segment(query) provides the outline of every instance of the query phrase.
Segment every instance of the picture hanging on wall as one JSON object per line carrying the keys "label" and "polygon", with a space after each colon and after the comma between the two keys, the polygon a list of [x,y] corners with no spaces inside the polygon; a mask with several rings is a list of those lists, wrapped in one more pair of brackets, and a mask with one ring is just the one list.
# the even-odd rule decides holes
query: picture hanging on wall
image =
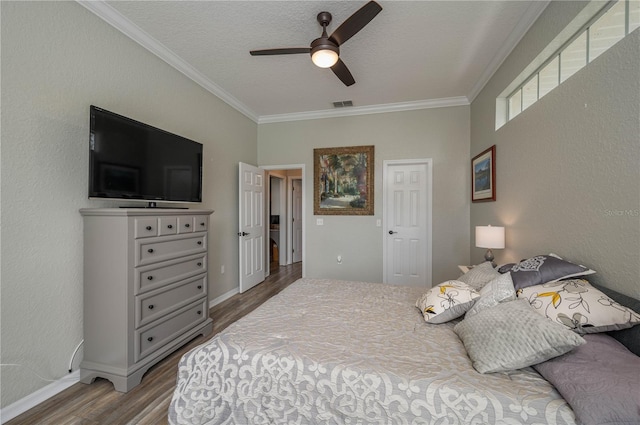
{"label": "picture hanging on wall", "polygon": [[314,149],[314,215],[374,215],[374,146],[355,146],[353,147],[326,148]]}
{"label": "picture hanging on wall", "polygon": [[472,179],[472,202],[484,202],[496,200],[495,155],[496,146],[493,145],[472,159],[471,163]]}

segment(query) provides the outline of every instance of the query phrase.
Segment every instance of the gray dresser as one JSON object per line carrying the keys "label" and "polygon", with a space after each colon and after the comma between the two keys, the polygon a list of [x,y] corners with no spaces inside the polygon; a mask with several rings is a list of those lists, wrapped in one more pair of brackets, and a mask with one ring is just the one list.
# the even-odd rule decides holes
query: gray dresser
{"label": "gray dresser", "polygon": [[207,259],[207,247],[210,210],[180,209],[111,208],[107,209],[80,209],[84,223],[84,357],[80,367],[80,381],[89,384],[98,376],[110,380],[118,392],[126,392],[139,384],[145,372],[157,362],[196,336],[209,334],[212,330],[212,321],[208,316]]}

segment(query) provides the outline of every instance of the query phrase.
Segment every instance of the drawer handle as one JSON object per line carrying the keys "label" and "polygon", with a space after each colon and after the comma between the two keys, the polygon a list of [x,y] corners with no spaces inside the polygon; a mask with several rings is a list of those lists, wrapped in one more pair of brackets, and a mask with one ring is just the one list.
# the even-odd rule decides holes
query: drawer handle
{"label": "drawer handle", "polygon": [[152,226],[146,226],[146,230],[149,231],[153,230],[152,229]]}
{"label": "drawer handle", "polygon": [[203,263],[199,262],[198,261],[197,266],[202,266],[202,264]]}
{"label": "drawer handle", "polygon": [[166,227],[168,227],[168,229],[172,229],[174,227],[170,224]]}
{"label": "drawer handle", "polygon": [[152,304],[148,306],[148,309],[153,310],[154,309],[154,305]]}
{"label": "drawer handle", "polygon": [[202,241],[198,241],[197,243],[198,245],[202,245]]}
{"label": "drawer handle", "polygon": [[205,222],[201,222],[200,224],[201,226],[205,226]]}
{"label": "drawer handle", "polygon": [[188,224],[187,222],[185,225],[186,228],[189,228],[190,226],[189,222]]}
{"label": "drawer handle", "polygon": [[153,337],[149,337],[148,336],[147,341],[152,342],[154,338]]}
{"label": "drawer handle", "polygon": [[148,253],[153,253],[154,251],[151,247],[149,250],[148,248]]}
{"label": "drawer handle", "polygon": [[198,285],[197,288],[197,289],[201,290],[202,289],[202,285]]}
{"label": "drawer handle", "polygon": [[153,275],[152,277],[151,275],[147,277],[147,280],[151,281],[152,279],[153,281]]}
{"label": "drawer handle", "polygon": [[197,314],[200,315],[203,313],[199,310],[198,312],[197,310]]}

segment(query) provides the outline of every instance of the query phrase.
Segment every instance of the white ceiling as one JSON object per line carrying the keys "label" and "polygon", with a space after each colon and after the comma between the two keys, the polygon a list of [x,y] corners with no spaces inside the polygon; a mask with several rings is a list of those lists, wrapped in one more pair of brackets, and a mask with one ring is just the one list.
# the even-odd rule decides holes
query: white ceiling
{"label": "white ceiling", "polygon": [[[315,16],[321,11],[329,11],[334,17],[328,29],[329,34],[353,13],[367,1],[175,1],[134,1],[82,2],[80,3],[256,122],[266,122],[383,111],[466,104],[471,101],[548,3],[548,1],[379,1],[383,9],[366,27],[341,46],[340,55],[357,82],[348,88],[330,70],[317,68],[306,54],[250,57],[249,50],[282,47],[306,47],[322,33]],[[332,102],[352,99],[354,108],[333,109]]]}

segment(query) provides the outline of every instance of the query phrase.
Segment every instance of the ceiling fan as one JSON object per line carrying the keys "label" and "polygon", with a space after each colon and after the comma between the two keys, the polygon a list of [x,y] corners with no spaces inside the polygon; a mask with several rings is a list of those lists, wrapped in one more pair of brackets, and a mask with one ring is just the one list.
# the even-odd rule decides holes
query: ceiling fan
{"label": "ceiling fan", "polygon": [[343,44],[368,24],[382,9],[380,5],[374,1],[370,1],[354,13],[345,21],[328,37],[326,29],[331,21],[332,17],[329,12],[321,12],[317,15],[317,19],[323,29],[321,37],[316,39],[311,42],[310,47],[290,48],[282,48],[258,50],[249,51],[252,56],[271,55],[296,54],[306,53],[311,55],[312,60],[315,65],[322,68],[330,68],[339,79],[347,86],[354,84],[355,80],[347,67],[338,55],[340,51],[339,47]]}

